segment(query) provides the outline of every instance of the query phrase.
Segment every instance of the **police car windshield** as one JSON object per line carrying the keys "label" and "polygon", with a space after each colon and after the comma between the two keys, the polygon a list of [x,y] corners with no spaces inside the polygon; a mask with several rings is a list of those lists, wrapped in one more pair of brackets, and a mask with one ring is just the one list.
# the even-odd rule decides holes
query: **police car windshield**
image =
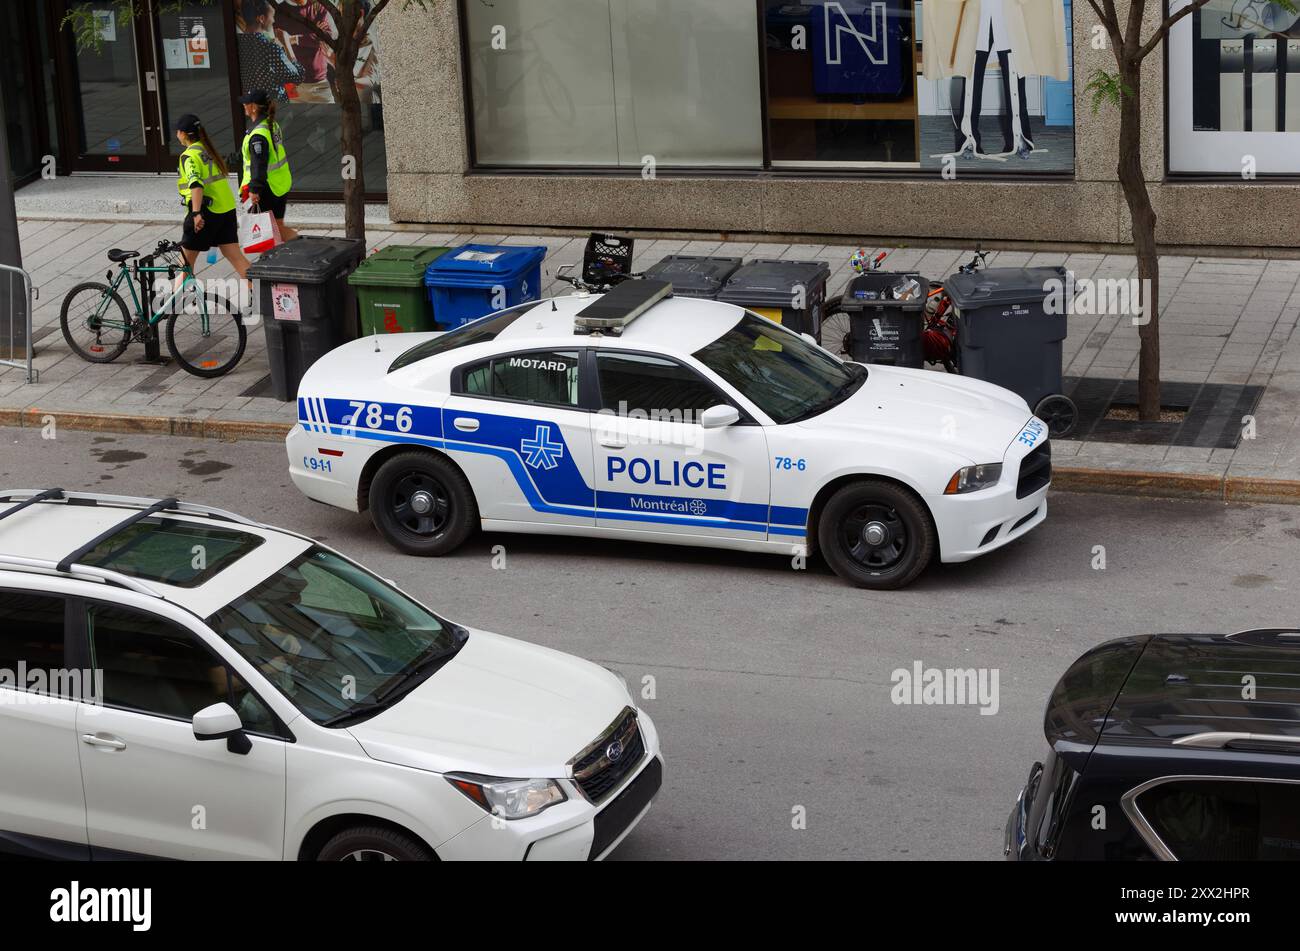
{"label": "police car windshield", "polygon": [[733,386],[779,424],[796,422],[828,410],[856,392],[866,377],[865,368],[843,363],[801,337],[747,311],[730,330],[695,353],[695,357]]}
{"label": "police car windshield", "polygon": [[391,365],[388,372],[393,372],[432,356],[470,345],[492,341],[518,318],[538,305],[536,300],[485,316],[413,347],[400,355]]}

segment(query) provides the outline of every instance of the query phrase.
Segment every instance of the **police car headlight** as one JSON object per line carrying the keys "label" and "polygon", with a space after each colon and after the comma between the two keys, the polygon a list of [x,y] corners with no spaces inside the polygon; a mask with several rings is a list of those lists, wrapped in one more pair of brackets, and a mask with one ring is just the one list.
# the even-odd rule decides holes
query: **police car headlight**
{"label": "police car headlight", "polygon": [[486,811],[508,820],[521,819],[536,815],[553,805],[566,801],[567,797],[558,784],[553,779],[507,779],[483,776],[475,774],[447,774],[445,778],[457,789]]}
{"label": "police car headlight", "polygon": [[945,494],[962,494],[991,487],[997,484],[1001,478],[1002,468],[1002,463],[993,463],[966,467],[959,470],[951,477],[945,489]]}

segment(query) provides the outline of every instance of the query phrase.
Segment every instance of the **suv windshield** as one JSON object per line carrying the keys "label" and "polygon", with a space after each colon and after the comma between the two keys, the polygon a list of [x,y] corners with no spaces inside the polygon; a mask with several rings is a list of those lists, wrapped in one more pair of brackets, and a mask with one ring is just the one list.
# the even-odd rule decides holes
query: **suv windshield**
{"label": "suv windshield", "polygon": [[415,346],[404,352],[391,364],[388,373],[393,372],[432,356],[474,344],[492,341],[518,318],[539,304],[536,300],[487,315]]}
{"label": "suv windshield", "polygon": [[356,565],[328,551],[313,547],[274,575],[209,618],[207,624],[268,678],[294,705],[313,721],[329,727],[379,712],[425,680],[461,648],[468,632],[439,618]]}
{"label": "suv windshield", "polygon": [[861,386],[867,375],[865,367],[843,363],[801,337],[747,311],[730,330],[695,353],[695,358],[728,382],[779,424],[794,423],[826,411],[846,399]]}

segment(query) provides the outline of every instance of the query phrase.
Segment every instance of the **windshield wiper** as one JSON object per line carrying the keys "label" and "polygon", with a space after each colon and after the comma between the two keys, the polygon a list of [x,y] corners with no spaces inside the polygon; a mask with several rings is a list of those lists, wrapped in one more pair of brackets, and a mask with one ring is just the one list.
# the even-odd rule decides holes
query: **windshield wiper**
{"label": "windshield wiper", "polygon": [[825,400],[806,411],[788,420],[787,423],[797,423],[826,411],[841,403],[858,390],[867,377],[866,368],[858,368],[861,372],[856,372],[851,367],[850,372],[851,378],[842,384]]}
{"label": "windshield wiper", "polygon": [[448,625],[454,642],[445,649],[420,656],[404,669],[394,681],[375,694],[374,699],[359,703],[340,713],[321,721],[320,725],[327,727],[337,725],[358,717],[374,714],[388,708],[398,696],[400,690],[402,695],[424,681],[449,661],[461,649],[468,638],[468,632],[464,627]]}

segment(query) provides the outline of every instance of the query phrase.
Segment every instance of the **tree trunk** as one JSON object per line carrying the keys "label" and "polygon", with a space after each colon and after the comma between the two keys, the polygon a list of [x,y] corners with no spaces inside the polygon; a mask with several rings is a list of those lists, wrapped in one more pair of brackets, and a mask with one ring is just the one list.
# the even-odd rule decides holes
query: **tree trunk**
{"label": "tree trunk", "polygon": [[1140,64],[1121,67],[1120,79],[1128,91],[1121,98],[1120,119],[1118,176],[1130,214],[1142,305],[1139,329],[1140,350],[1139,357],[1138,406],[1140,421],[1158,420],[1160,411],[1159,264],[1155,233],[1156,217],[1144,178],[1141,148],[1141,81]]}
{"label": "tree trunk", "polygon": [[343,7],[343,22],[339,24],[340,34],[335,54],[334,93],[341,110],[341,143],[345,221],[346,237],[364,240],[366,236],[365,217],[365,183],[361,105],[355,74],[355,69],[359,48],[358,26],[363,15],[360,4],[354,2]]}

